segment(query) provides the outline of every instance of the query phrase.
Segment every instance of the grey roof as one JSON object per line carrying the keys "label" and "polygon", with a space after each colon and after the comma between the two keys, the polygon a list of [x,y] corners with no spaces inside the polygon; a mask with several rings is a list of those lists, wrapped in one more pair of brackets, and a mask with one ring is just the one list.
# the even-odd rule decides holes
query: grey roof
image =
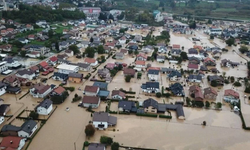
{"label": "grey roof", "polygon": [[175,95],[180,95],[178,94],[184,95],[183,88],[183,86],[179,83],[174,83],[174,84],[170,86],[170,88],[171,92]]}
{"label": "grey roof", "polygon": [[108,122],[109,125],[115,125],[117,122],[117,118],[112,116],[108,116],[110,115],[106,112],[95,112],[93,115],[93,121],[104,122]]}
{"label": "grey roof", "polygon": [[116,55],[116,57],[124,57],[124,54],[120,52],[117,52]]}
{"label": "grey roof", "polygon": [[189,50],[188,48],[188,53],[191,54],[198,54],[198,53],[197,49],[191,48]]}
{"label": "grey roof", "polygon": [[52,75],[60,78],[63,79],[67,79],[68,78],[68,74],[58,73],[60,72],[54,72],[54,75]]}
{"label": "grey roof", "polygon": [[102,82],[94,82],[93,86],[96,86],[100,88],[101,89],[105,89],[106,90],[108,86],[108,83]]}
{"label": "grey roof", "polygon": [[27,133],[31,134],[33,129],[37,124],[38,123],[33,120],[28,120],[21,126],[21,130]]}
{"label": "grey roof", "polygon": [[39,105],[38,104],[36,108],[39,107],[49,108],[52,104],[52,101],[50,99],[47,99],[43,100]]}
{"label": "grey roof", "polygon": [[172,49],[171,52],[172,53],[180,54],[181,52],[181,50],[179,49]]}
{"label": "grey roof", "polygon": [[165,112],[166,110],[166,105],[164,104],[160,104],[159,102],[157,111],[161,112]]}
{"label": "grey roof", "polygon": [[112,125],[112,126],[117,124],[117,117],[111,116],[109,116],[108,119],[108,125]]}
{"label": "grey roof", "polygon": [[7,84],[1,81],[0,82],[0,88],[8,86],[7,85]]}
{"label": "grey roof", "polygon": [[25,69],[24,69],[22,70],[17,71],[17,74],[22,75],[20,76],[27,74],[27,75],[31,75],[35,73],[31,70]]}
{"label": "grey roof", "polygon": [[83,74],[75,73],[69,73],[69,77],[78,78],[83,78]]}
{"label": "grey roof", "polygon": [[100,97],[108,97],[110,93],[109,91],[99,90],[98,94],[96,94]]}
{"label": "grey roof", "polygon": [[21,128],[22,127],[18,127],[13,125],[7,124],[8,125],[4,125],[1,130],[1,132],[14,131],[18,132]]}
{"label": "grey roof", "polygon": [[121,100],[120,102],[119,100],[118,107],[119,108],[123,108],[125,110],[131,111],[134,106],[135,108],[135,102],[131,101],[125,101]]}
{"label": "grey roof", "polygon": [[154,108],[158,109],[158,102],[155,100],[151,98],[144,100],[143,105],[144,108],[149,108],[147,107],[152,106]]}
{"label": "grey roof", "polygon": [[216,80],[220,80],[224,81],[225,80],[221,77],[216,75],[212,76],[209,76],[209,80],[211,81]]}
{"label": "grey roof", "polygon": [[165,59],[165,56],[159,55],[158,54],[157,59]]}
{"label": "grey roof", "polygon": [[159,82],[147,82],[144,84],[142,84],[142,88],[144,89],[153,88],[158,88],[159,90]]}
{"label": "grey roof", "polygon": [[88,150],[105,150],[105,144],[95,143],[90,143],[89,147],[88,145]]}
{"label": "grey roof", "polygon": [[174,70],[167,76],[170,78],[175,76],[180,77],[183,75],[179,72],[175,70]]}
{"label": "grey roof", "polygon": [[148,74],[152,74],[157,75],[159,74],[159,70],[154,70],[150,69],[149,71],[148,69]]}
{"label": "grey roof", "polygon": [[184,118],[185,114],[184,116],[183,106],[179,104],[171,105],[173,104],[164,104],[166,105],[166,109],[171,110],[175,110],[176,111],[177,117],[183,116]]}
{"label": "grey roof", "polygon": [[161,71],[164,72],[171,72],[175,70],[176,69],[170,68],[161,68]]}
{"label": "grey roof", "polygon": [[188,79],[190,80],[191,79],[202,80],[202,76],[200,75],[189,75]]}
{"label": "grey roof", "polygon": [[76,63],[78,64],[75,64],[81,68],[87,68],[91,65],[90,64],[84,63]]}

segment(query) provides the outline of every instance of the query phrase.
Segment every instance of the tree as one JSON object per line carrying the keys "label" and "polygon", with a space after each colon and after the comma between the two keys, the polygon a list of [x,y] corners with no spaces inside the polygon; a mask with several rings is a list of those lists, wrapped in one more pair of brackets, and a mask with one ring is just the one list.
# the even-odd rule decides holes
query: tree
{"label": "tree", "polygon": [[237,87],[240,87],[241,85],[241,83],[237,81],[236,82],[235,81],[233,85]]}
{"label": "tree", "polygon": [[94,40],[93,37],[91,37],[90,40],[91,44]]}
{"label": "tree", "polygon": [[93,125],[92,124],[88,124],[85,128],[85,132],[86,136],[93,136],[95,132],[95,129]]}
{"label": "tree", "polygon": [[189,107],[191,105],[191,101],[189,97],[186,97],[186,103]]}
{"label": "tree", "polygon": [[20,55],[22,56],[20,57],[25,57],[26,55],[26,51],[25,50],[21,50]]}
{"label": "tree", "polygon": [[196,23],[197,22],[194,21],[190,22],[189,26],[191,29],[195,29],[196,27]]}
{"label": "tree", "polygon": [[125,78],[126,83],[127,82],[130,82],[131,78],[130,74],[129,76],[128,74]]}
{"label": "tree", "polygon": [[112,150],[119,150],[119,145],[120,147],[119,143],[115,142],[113,144],[112,142],[111,149]]}
{"label": "tree", "polygon": [[234,83],[235,81],[235,80],[234,76],[231,76],[230,79],[231,83]]}
{"label": "tree", "polygon": [[205,107],[208,108],[210,107],[210,104],[207,100],[205,103]]}
{"label": "tree", "polygon": [[110,137],[105,136],[101,136],[100,141],[100,143],[110,145],[113,143],[113,139]]}
{"label": "tree", "polygon": [[107,16],[106,13],[102,12],[101,12],[99,16],[99,20],[107,20]]}
{"label": "tree", "polygon": [[56,42],[55,44],[55,48],[58,52],[60,50],[59,47],[59,42]]}
{"label": "tree", "polygon": [[231,46],[235,43],[235,39],[233,38],[228,38],[230,39],[226,40],[226,44],[229,46]]}
{"label": "tree", "polygon": [[17,41],[15,41],[11,44],[14,45],[18,48],[21,48],[25,45],[19,41],[15,40]]}
{"label": "tree", "polygon": [[210,24],[212,24],[212,20],[210,18],[207,23]]}
{"label": "tree", "polygon": [[122,64],[119,64],[117,68],[118,71],[121,71],[123,68]]}
{"label": "tree", "polygon": [[247,52],[248,52],[248,48],[245,46],[241,46],[239,49],[239,51],[243,54]]}
{"label": "tree", "polygon": [[182,60],[188,60],[188,57],[186,52],[181,52],[180,57],[181,55]]}
{"label": "tree", "polygon": [[98,55],[99,54],[104,54],[105,52],[105,50],[103,46],[101,45],[100,44],[97,48]]}
{"label": "tree", "polygon": [[118,20],[122,20],[124,18],[125,14],[123,11],[118,17],[117,15],[117,18]]}
{"label": "tree", "polygon": [[210,39],[213,40],[214,39],[214,35],[210,35]]}
{"label": "tree", "polygon": [[48,33],[49,38],[52,38],[54,33],[53,30],[49,30]]}
{"label": "tree", "polygon": [[220,109],[222,107],[222,103],[221,102],[217,102],[216,104],[216,108]]}
{"label": "tree", "polygon": [[110,13],[109,18],[110,20],[114,20],[114,16],[111,14]]}
{"label": "tree", "polygon": [[33,120],[38,119],[39,115],[37,112],[33,111],[31,111],[29,115],[29,117],[33,119]]}
{"label": "tree", "polygon": [[205,126],[206,126],[206,121],[203,121],[202,125]]}
{"label": "tree", "polygon": [[159,91],[157,94],[156,92],[156,97],[160,98],[162,95]]}
{"label": "tree", "polygon": [[92,47],[87,47],[85,50],[85,54],[87,54],[87,57],[94,58],[95,54],[95,49]]}
{"label": "tree", "polygon": [[246,93],[250,93],[250,86],[246,86],[245,90],[243,91]]}
{"label": "tree", "polygon": [[75,53],[73,54],[76,55],[80,53],[79,48],[75,45],[71,45],[70,47],[69,45],[69,50],[71,50]]}
{"label": "tree", "polygon": [[218,81],[214,80],[212,81],[211,82],[211,86],[215,87],[218,86],[217,82]]}

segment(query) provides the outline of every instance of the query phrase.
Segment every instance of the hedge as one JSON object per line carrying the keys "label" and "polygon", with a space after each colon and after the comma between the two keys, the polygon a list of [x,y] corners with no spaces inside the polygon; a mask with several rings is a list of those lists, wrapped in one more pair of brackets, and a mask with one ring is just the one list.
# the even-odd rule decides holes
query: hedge
{"label": "hedge", "polygon": [[140,113],[135,114],[138,116],[152,117],[156,117],[155,118],[159,115],[155,114],[150,114],[146,113],[142,114]]}
{"label": "hedge", "polygon": [[119,112],[119,114],[123,114],[130,115],[130,113],[128,112]]}
{"label": "hedge", "polygon": [[126,96],[126,99],[133,98],[135,98],[135,96]]}
{"label": "hedge", "polygon": [[31,92],[29,91],[27,91],[24,95],[19,98],[19,100],[20,100],[28,94]]}
{"label": "hedge", "polygon": [[75,87],[62,87],[66,89],[64,90],[68,90],[72,92],[75,90]]}
{"label": "hedge", "polygon": [[172,116],[166,115],[159,115],[159,118],[163,118],[172,119]]}
{"label": "hedge", "polygon": [[239,114],[242,121],[242,128],[246,130],[250,130],[250,127],[246,127],[245,121],[241,111],[240,109]]}
{"label": "hedge", "polygon": [[136,92],[123,90],[124,89],[121,89],[119,90],[127,94],[136,94]]}
{"label": "hedge", "polygon": [[117,114],[117,111],[109,111],[110,114]]}

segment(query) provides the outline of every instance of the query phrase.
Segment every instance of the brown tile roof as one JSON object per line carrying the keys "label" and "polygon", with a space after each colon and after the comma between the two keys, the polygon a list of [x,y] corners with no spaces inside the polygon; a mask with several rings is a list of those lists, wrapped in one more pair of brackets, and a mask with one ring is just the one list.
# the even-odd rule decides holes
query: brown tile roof
{"label": "brown tile roof", "polygon": [[145,61],[139,60],[138,60],[134,63],[137,65],[145,65]]}
{"label": "brown tile roof", "polygon": [[89,57],[85,58],[84,62],[91,63],[95,63],[97,61],[93,58],[87,58]]}
{"label": "brown tile roof", "polygon": [[2,141],[1,142],[0,147],[7,147],[5,148],[10,147],[16,149],[19,147],[20,142],[22,138],[20,137],[6,136],[8,137],[3,137]]}
{"label": "brown tile roof", "polygon": [[180,45],[178,44],[173,44],[172,48],[175,49],[180,49]]}
{"label": "brown tile roof", "polygon": [[14,81],[18,80],[18,77],[15,75],[11,75],[6,77],[2,80],[5,80],[9,82],[9,83],[13,83]]}
{"label": "brown tile roof", "polygon": [[58,87],[54,89],[54,93],[55,92],[60,95],[61,94],[66,90],[61,86],[58,86]]}
{"label": "brown tile roof", "polygon": [[215,89],[214,89],[210,87],[206,88],[204,90],[204,95],[206,95],[212,93],[215,95],[219,95],[218,94]]}
{"label": "brown tile roof", "polygon": [[123,71],[124,74],[135,75],[135,71],[136,73],[135,69],[129,68],[124,68]]}
{"label": "brown tile roof", "polygon": [[98,104],[99,102],[99,97],[93,96],[84,96],[82,100],[82,103],[94,104]]}
{"label": "brown tile roof", "polygon": [[121,90],[113,90],[111,96],[118,95],[122,97],[123,98],[127,97],[126,96],[126,94],[125,93],[120,91]]}
{"label": "brown tile roof", "polygon": [[92,86],[86,85],[84,91],[87,92],[95,92],[95,94],[98,90],[98,87],[96,86]]}
{"label": "brown tile roof", "polygon": [[232,96],[236,98],[239,98],[239,93],[231,89],[227,89],[226,91],[225,89],[224,96]]}

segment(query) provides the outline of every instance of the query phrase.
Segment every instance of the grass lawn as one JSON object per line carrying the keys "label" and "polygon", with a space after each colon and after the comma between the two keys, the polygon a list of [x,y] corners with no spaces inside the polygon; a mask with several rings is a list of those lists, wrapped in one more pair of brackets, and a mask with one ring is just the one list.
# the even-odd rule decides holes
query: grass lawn
{"label": "grass lawn", "polygon": [[69,29],[74,26],[69,25],[67,26],[63,26],[58,24],[55,24],[50,26],[55,27],[56,27],[55,33],[56,32],[57,33],[61,33],[62,35],[63,30],[65,29]]}
{"label": "grass lawn", "polygon": [[45,42],[47,41],[41,41],[33,40],[28,44],[41,45],[45,45]]}
{"label": "grass lawn", "polygon": [[215,10],[213,11],[215,12],[239,12],[234,8],[219,8]]}
{"label": "grass lawn", "polygon": [[15,36],[18,37],[25,37],[31,34],[34,34],[39,32],[43,30],[42,28],[39,28],[35,29],[31,31],[27,31],[22,33],[19,33]]}

